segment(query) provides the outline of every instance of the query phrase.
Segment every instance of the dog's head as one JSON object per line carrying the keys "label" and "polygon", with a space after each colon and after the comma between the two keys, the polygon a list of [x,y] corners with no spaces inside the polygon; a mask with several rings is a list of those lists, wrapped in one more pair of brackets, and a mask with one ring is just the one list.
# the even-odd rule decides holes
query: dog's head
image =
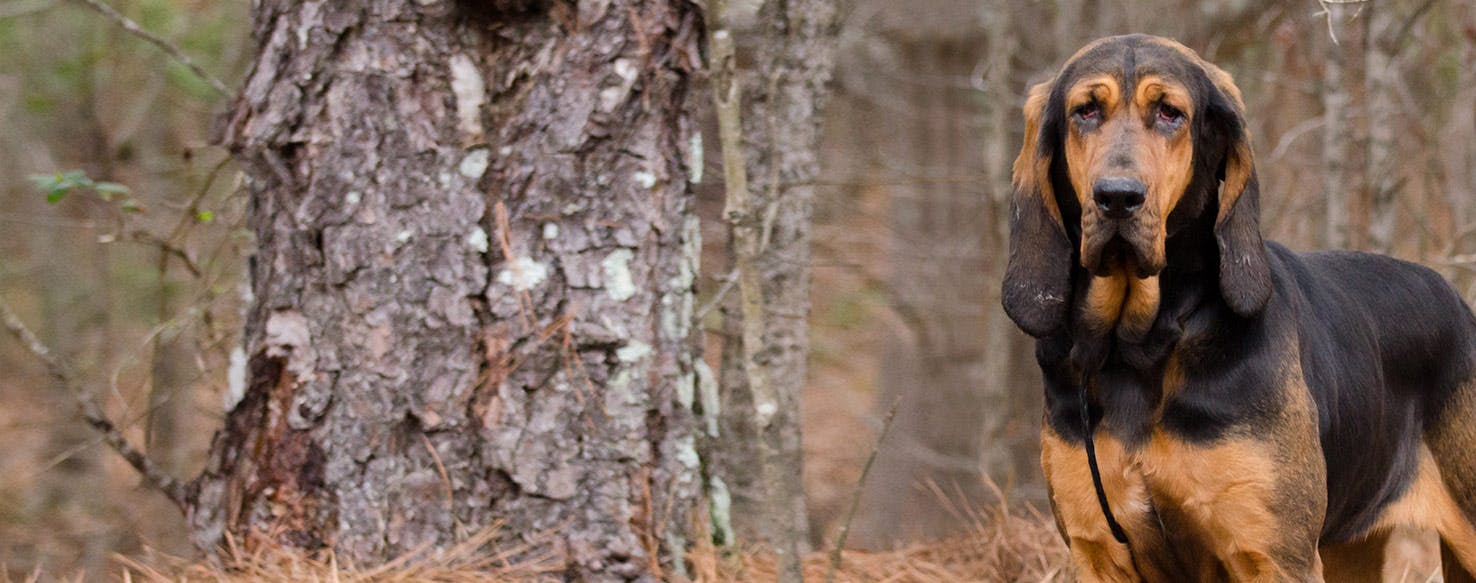
{"label": "dog's head", "polygon": [[1218,245],[1220,289],[1227,304],[1243,317],[1259,312],[1271,294],[1269,270],[1258,226],[1258,187],[1241,95],[1228,74],[1175,41],[1141,34],[1100,39],[1077,52],[1051,81],[1032,87],[1024,109],[1026,124],[1022,148],[1014,164],[1010,249],[1002,299],[1007,313],[1024,331],[1038,337],[1053,333],[1065,325],[1072,300],[1071,274],[1076,264],[1094,276],[1154,278],[1167,266],[1166,240],[1207,213],[1214,213],[1213,230]]}

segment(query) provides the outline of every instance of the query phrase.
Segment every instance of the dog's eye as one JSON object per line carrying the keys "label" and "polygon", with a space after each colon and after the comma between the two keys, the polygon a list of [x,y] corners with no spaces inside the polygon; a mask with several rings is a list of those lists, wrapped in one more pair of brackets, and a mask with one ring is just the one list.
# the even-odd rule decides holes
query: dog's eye
{"label": "dog's eye", "polygon": [[1073,113],[1075,117],[1082,121],[1090,121],[1095,119],[1099,116],[1100,110],[1098,106],[1094,101],[1083,105],[1076,108]]}
{"label": "dog's eye", "polygon": [[1182,120],[1184,116],[1183,112],[1174,107],[1167,104],[1160,104],[1158,111],[1158,120],[1170,124],[1175,124]]}

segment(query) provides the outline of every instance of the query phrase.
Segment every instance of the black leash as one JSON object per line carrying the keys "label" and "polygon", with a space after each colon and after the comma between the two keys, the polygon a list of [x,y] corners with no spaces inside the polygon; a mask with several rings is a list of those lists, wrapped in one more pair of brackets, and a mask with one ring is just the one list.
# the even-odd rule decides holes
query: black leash
{"label": "black leash", "polygon": [[1125,531],[1117,521],[1110,507],[1103,484],[1097,459],[1095,452],[1094,441],[1096,422],[1091,416],[1089,408],[1088,383],[1088,374],[1082,373],[1080,381],[1080,401],[1082,421],[1086,431],[1085,440],[1085,448],[1098,502],[1114,538],[1120,543],[1127,546],[1131,558],[1132,550]]}

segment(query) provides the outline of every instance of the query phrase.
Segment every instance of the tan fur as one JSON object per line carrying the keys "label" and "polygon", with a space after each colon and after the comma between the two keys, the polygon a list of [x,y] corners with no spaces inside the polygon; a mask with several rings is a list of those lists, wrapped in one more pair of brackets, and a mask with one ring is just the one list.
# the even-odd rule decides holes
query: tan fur
{"label": "tan fur", "polygon": [[[1446,405],[1439,421],[1431,428],[1427,429],[1424,442],[1440,473],[1441,481],[1458,509],[1463,509],[1465,517],[1476,515],[1476,424],[1470,420],[1476,419],[1476,381],[1468,381],[1459,388]],[[1443,568],[1446,582],[1463,582],[1476,581],[1476,553],[1472,552],[1468,537],[1462,536],[1460,531],[1449,533],[1440,531],[1443,562],[1459,562],[1455,570],[1448,566]],[[1445,522],[1456,522],[1455,514],[1447,508]]]}
{"label": "tan fur", "polygon": [[1398,526],[1434,529],[1467,571],[1476,571],[1476,529],[1465,516],[1447,486],[1440,467],[1436,462],[1428,446],[1421,444],[1416,477],[1402,496],[1384,510],[1371,532],[1378,533],[1386,532]]}
{"label": "tan fur", "polygon": [[1106,276],[1093,276],[1088,284],[1086,306],[1091,325],[1099,331],[1104,331],[1115,325],[1121,316],[1128,290],[1126,274],[1119,270]]}
{"label": "tan fur", "polygon": [[1281,539],[1280,520],[1269,506],[1275,487],[1277,464],[1267,442],[1251,439],[1235,441],[1204,447],[1172,439],[1159,430],[1151,437],[1142,457],[1144,477],[1151,487],[1184,515],[1193,526],[1197,538],[1207,544],[1234,581],[1285,581],[1291,574],[1280,572],[1274,560],[1274,545]]}
{"label": "tan fur", "polygon": [[[1163,261],[1166,236],[1164,225],[1169,215],[1177,205],[1192,179],[1193,171],[1194,141],[1186,129],[1166,139],[1151,131],[1143,133],[1158,139],[1144,139],[1139,141],[1136,155],[1150,190],[1146,204],[1153,205],[1155,223],[1152,235],[1153,253],[1157,261]],[[1184,123],[1187,128],[1196,114],[1187,87],[1167,81],[1157,76],[1148,75],[1141,79],[1133,101],[1137,112],[1146,116],[1155,115],[1151,107],[1160,100],[1181,111],[1186,117]]]}
{"label": "tan fur", "polygon": [[1146,278],[1139,278],[1127,272],[1125,268],[1119,267],[1106,276],[1093,276],[1087,290],[1087,311],[1091,326],[1098,331],[1106,331],[1117,327],[1125,337],[1137,338],[1147,333],[1156,317],[1160,299],[1159,279],[1157,275]]}
{"label": "tan fur", "polygon": [[1156,275],[1146,278],[1128,277],[1129,291],[1118,328],[1124,337],[1139,338],[1147,334],[1156,318],[1160,299],[1159,277]]}
{"label": "tan fur", "polygon": [[[1287,391],[1294,396],[1269,435],[1230,436],[1207,444],[1191,444],[1156,429],[1143,445],[1131,450],[1105,432],[1099,432],[1095,440],[1103,481],[1111,507],[1139,553],[1136,566],[1144,571],[1139,578],[1152,582],[1176,580],[1157,571],[1154,553],[1173,546],[1180,561],[1197,561],[1191,565],[1197,580],[1214,581],[1227,574],[1231,581],[1289,581],[1320,580],[1321,566],[1315,549],[1324,502],[1319,491],[1298,491],[1298,487],[1322,484],[1322,466],[1310,396],[1302,384],[1297,354],[1289,352],[1282,372]],[[1072,547],[1073,556],[1084,581],[1112,581],[1133,569],[1124,546],[1114,541],[1097,501],[1083,447],[1066,444],[1047,427],[1042,433],[1042,460],[1058,521]],[[1186,379],[1176,357],[1171,355],[1166,363],[1162,391],[1171,395],[1181,390]],[[1149,514],[1150,507],[1158,511],[1157,518]]]}
{"label": "tan fur", "polygon": [[[1112,76],[1102,75],[1085,79],[1071,86],[1066,93],[1067,112],[1074,111],[1082,105],[1095,101],[1100,107],[1101,125],[1089,133],[1084,133],[1073,123],[1067,133],[1065,151],[1070,179],[1083,212],[1081,251],[1084,262],[1088,257],[1087,248],[1100,235],[1100,217],[1092,210],[1093,183],[1108,174],[1108,147],[1126,141],[1133,145],[1136,177],[1150,187],[1145,205],[1131,223],[1132,237],[1141,248],[1142,259],[1156,271],[1165,263],[1166,219],[1180,200],[1192,177],[1193,140],[1187,128],[1194,114],[1187,87],[1155,75],[1145,75],[1131,91],[1131,99]],[[1179,132],[1166,136],[1151,129],[1156,105],[1160,100],[1184,112],[1187,118]]]}
{"label": "tan fur", "polygon": [[[1193,540],[1209,549],[1213,556],[1199,557],[1198,573],[1209,581],[1222,568],[1236,581],[1285,581],[1296,575],[1280,571],[1275,560],[1276,546],[1285,539],[1279,516],[1270,505],[1276,489],[1277,464],[1271,444],[1253,439],[1230,441],[1210,446],[1191,445],[1157,432],[1141,450],[1127,451],[1119,441],[1100,433],[1095,440],[1103,485],[1116,517],[1136,544],[1163,536],[1148,511],[1150,498],[1184,517],[1190,530],[1167,533],[1170,545]],[[1139,576],[1125,546],[1116,542],[1100,510],[1083,448],[1066,444],[1047,427],[1042,433],[1042,463],[1051,492],[1054,509],[1083,581],[1166,581],[1162,576]],[[1147,569],[1152,565],[1141,559],[1136,566]]]}
{"label": "tan fur", "polygon": [[[1116,542],[1100,510],[1084,449],[1066,443],[1047,425],[1042,432],[1042,467],[1050,489],[1054,512],[1069,546],[1081,581],[1128,582],[1141,580],[1126,547]],[[1121,442],[1099,435],[1095,442],[1103,485],[1116,517],[1133,539],[1137,533],[1149,528],[1147,512],[1147,494],[1141,475],[1127,459]]]}
{"label": "tan fur", "polygon": [[1183,368],[1178,352],[1176,351],[1168,356],[1165,362],[1161,387],[1161,398],[1157,408],[1154,413],[1155,419],[1161,419],[1166,405],[1172,397],[1179,393],[1187,383],[1186,374]]}
{"label": "tan fur", "polygon": [[[1244,135],[1240,138],[1226,163],[1226,170],[1220,202],[1218,219],[1223,220],[1247,185],[1254,167],[1254,156],[1250,145],[1252,140],[1247,126]],[[1201,58],[1198,54],[1181,44],[1167,39],[1151,39],[1154,44],[1173,49],[1200,66],[1220,91],[1230,98],[1238,111],[1245,112],[1245,107],[1242,94],[1231,75],[1216,65]]]}
{"label": "tan fur", "polygon": [[1042,198],[1042,203],[1059,228],[1064,232],[1064,225],[1059,207],[1056,202],[1049,178],[1050,161],[1037,155],[1039,140],[1039,130],[1044,108],[1048,100],[1051,87],[1051,82],[1036,84],[1031,88],[1023,110],[1025,120],[1024,137],[1021,149],[1012,166],[1012,179],[1016,192],[1035,193]]}
{"label": "tan fur", "polygon": [[[1124,138],[1134,144],[1139,177],[1150,188],[1144,207],[1131,225],[1134,239],[1147,245],[1142,259],[1156,268],[1166,263],[1166,219],[1180,200],[1192,177],[1193,141],[1187,129],[1167,137],[1149,129],[1154,104],[1162,100],[1192,116],[1192,104],[1186,88],[1157,76],[1145,76],[1133,90],[1131,99],[1124,98],[1125,93],[1112,76],[1101,75],[1083,79],[1066,90],[1067,112],[1094,101],[1101,107],[1102,124],[1098,130],[1085,135],[1073,128],[1067,135],[1065,151],[1070,178],[1082,209],[1092,209],[1092,184],[1105,173],[1108,145]],[[1140,337],[1148,331],[1156,315],[1159,303],[1159,288],[1157,277],[1140,279],[1119,267],[1107,276],[1095,277],[1089,287],[1089,306],[1097,328],[1111,328],[1121,318],[1121,329],[1126,337]],[[1082,217],[1081,254],[1086,261],[1087,246],[1102,236],[1098,213],[1086,210]]]}

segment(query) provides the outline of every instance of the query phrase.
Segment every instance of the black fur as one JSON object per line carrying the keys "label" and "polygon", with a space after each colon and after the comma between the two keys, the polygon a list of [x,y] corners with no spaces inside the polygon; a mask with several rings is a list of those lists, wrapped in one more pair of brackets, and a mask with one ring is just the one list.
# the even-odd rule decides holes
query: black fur
{"label": "black fur", "polygon": [[[1136,43],[1130,38],[1085,54],[1061,72],[1040,120],[1039,155],[1052,157],[1051,185],[1063,219],[1058,231],[1046,231],[1034,209],[1017,209],[1004,300],[1012,318],[1038,339],[1036,353],[1046,387],[1046,423],[1070,444],[1084,441],[1076,381],[1084,370],[1097,379],[1091,409],[1101,428],[1131,448],[1141,445],[1155,427],[1186,442],[1211,443],[1231,435],[1271,438],[1266,432],[1286,429],[1275,422],[1295,391],[1305,386],[1316,408],[1321,450],[1326,466],[1326,510],[1320,542],[1342,543],[1365,534],[1381,510],[1408,487],[1415,472],[1420,441],[1460,386],[1476,373],[1476,319],[1452,287],[1429,268],[1382,256],[1352,252],[1295,253],[1278,244],[1263,242],[1258,228],[1259,186],[1253,170],[1236,204],[1221,218],[1218,194],[1231,150],[1246,137],[1243,111],[1197,65],[1163,47]],[[1160,274],[1160,307],[1150,332],[1140,340],[1092,332],[1079,324],[1076,312],[1088,274],[1078,263],[1080,213],[1061,152],[1066,79],[1122,67],[1107,57],[1125,44],[1137,51],[1136,75],[1152,67],[1187,83],[1204,113],[1193,126],[1195,177],[1167,222],[1167,266]],[[1173,355],[1186,378],[1183,389],[1164,399],[1164,370]],[[1059,313],[1047,313],[1056,304],[1035,303],[1021,309],[1023,290],[1063,295]],[[1048,243],[1027,249],[1020,243],[1040,240]],[[1287,366],[1300,365],[1300,378]]]}

